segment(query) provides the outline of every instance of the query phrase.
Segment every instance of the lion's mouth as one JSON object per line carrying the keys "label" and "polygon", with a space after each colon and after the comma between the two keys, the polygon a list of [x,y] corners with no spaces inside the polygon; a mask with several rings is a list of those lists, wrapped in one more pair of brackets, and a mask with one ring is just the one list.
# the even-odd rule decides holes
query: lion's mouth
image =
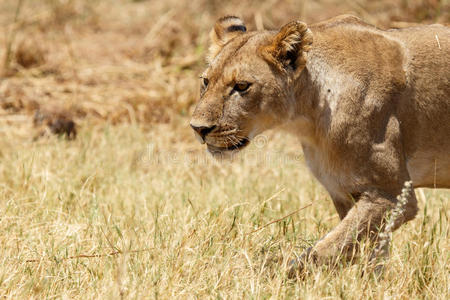
{"label": "lion's mouth", "polygon": [[248,138],[244,138],[233,144],[225,147],[220,147],[209,144],[207,144],[207,147],[210,152],[221,152],[228,151],[239,150],[245,147],[249,144],[250,140]]}

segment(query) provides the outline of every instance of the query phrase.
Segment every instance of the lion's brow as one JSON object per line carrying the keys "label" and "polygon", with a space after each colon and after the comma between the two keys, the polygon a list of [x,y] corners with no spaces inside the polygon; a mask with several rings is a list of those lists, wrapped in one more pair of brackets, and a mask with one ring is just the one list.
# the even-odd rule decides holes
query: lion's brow
{"label": "lion's brow", "polygon": [[223,59],[223,63],[221,65],[220,69],[223,70],[231,61],[232,63],[232,59],[229,58],[235,57],[238,51],[248,43],[252,38],[256,36],[256,33],[251,33],[248,38],[243,40],[232,52]]}

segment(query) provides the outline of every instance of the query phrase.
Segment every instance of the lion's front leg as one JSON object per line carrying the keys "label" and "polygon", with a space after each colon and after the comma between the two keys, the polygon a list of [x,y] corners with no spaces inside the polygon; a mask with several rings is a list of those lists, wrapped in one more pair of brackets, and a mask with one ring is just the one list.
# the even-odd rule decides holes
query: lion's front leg
{"label": "lion's front leg", "polygon": [[[319,241],[316,245],[303,253],[292,265],[292,269],[290,273],[300,271],[305,263],[313,262],[318,264],[331,263],[339,259],[347,259],[351,257],[358,241],[366,237],[375,240],[383,225],[386,214],[395,204],[397,200],[394,196],[387,196],[382,193],[376,192],[365,192],[336,227]],[[396,221],[393,229],[395,229],[405,222],[412,219],[415,215],[417,211],[416,199],[413,193],[405,207],[403,214],[399,216]]]}
{"label": "lion's front leg", "polygon": [[332,262],[337,257],[347,258],[352,255],[355,244],[364,237],[374,238],[379,231],[386,213],[389,209],[393,207],[394,202],[382,197],[378,197],[374,199],[365,195],[349,210],[347,214],[337,226],[317,243],[310,252],[309,258],[320,263]]}

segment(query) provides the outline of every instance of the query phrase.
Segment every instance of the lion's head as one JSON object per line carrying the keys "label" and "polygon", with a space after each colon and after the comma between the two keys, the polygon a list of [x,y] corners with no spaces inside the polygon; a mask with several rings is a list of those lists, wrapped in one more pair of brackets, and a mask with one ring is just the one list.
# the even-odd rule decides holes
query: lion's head
{"label": "lion's head", "polygon": [[200,141],[207,144],[209,152],[220,153],[241,149],[247,145],[254,136],[287,120],[295,109],[296,103],[292,84],[298,77],[306,65],[306,54],[312,43],[312,34],[304,23],[296,21],[289,23],[282,27],[280,31],[263,31],[247,32],[246,27],[242,21],[236,17],[229,16],[219,19],[210,33],[211,43],[208,61],[209,65],[201,77],[201,97],[192,117],[191,125]]}

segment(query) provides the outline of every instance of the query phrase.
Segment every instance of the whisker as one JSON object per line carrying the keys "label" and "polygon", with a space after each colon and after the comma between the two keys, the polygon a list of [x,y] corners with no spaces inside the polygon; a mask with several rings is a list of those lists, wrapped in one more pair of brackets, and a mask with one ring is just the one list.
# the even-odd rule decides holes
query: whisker
{"label": "whisker", "polygon": [[246,140],[250,139],[249,138],[245,136],[237,135],[235,135],[238,139],[243,140],[245,139]]}
{"label": "whisker", "polygon": [[230,135],[236,132],[237,130],[238,129],[234,129],[230,130],[224,131],[213,133],[211,133],[210,136],[214,137],[218,137],[223,136]]}
{"label": "whisker", "polygon": [[233,135],[234,136],[230,136],[230,140],[233,146],[235,146],[239,145],[240,141]]}
{"label": "whisker", "polygon": [[228,136],[228,138],[232,145],[235,146],[239,144],[239,143],[236,137],[234,136]]}

